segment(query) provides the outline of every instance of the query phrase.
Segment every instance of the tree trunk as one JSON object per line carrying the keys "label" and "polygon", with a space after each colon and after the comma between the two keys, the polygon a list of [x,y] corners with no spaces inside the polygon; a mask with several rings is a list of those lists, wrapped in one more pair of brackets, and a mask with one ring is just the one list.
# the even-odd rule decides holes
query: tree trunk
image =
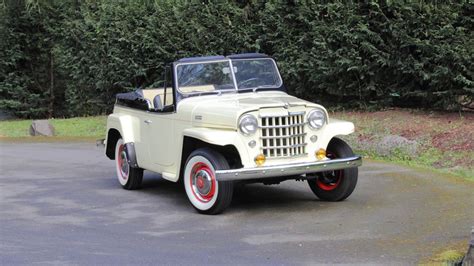
{"label": "tree trunk", "polygon": [[49,101],[48,114],[48,118],[52,118],[53,117],[54,109],[54,67],[54,61],[52,52],[50,52],[50,80]]}

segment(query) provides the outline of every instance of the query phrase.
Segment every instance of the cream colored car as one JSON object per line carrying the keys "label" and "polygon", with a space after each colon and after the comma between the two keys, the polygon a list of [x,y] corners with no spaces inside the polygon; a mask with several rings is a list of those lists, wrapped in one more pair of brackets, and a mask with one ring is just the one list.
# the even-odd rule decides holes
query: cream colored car
{"label": "cream colored car", "polygon": [[314,194],[322,200],[339,201],[348,197],[356,186],[361,157],[354,155],[350,147],[337,136],[352,134],[355,126],[350,122],[329,118],[326,109],[322,106],[287,94],[276,64],[272,58],[262,54],[241,54],[225,57],[221,56],[186,58],[174,62],[165,75],[164,87],[118,94],[113,113],[109,115],[107,123],[106,156],[115,161],[118,180],[124,189],[135,189],[140,187],[144,170],[160,173],[162,178],[174,182],[182,181],[190,202],[199,213],[214,214],[222,212],[231,203],[234,184],[260,182],[266,184],[277,184],[285,180],[306,180]]}

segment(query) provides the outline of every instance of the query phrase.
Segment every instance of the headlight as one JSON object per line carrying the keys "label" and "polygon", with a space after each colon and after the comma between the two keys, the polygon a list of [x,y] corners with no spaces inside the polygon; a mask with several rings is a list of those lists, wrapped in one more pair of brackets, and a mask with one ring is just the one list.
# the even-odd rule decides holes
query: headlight
{"label": "headlight", "polygon": [[248,114],[243,116],[242,116],[239,121],[239,128],[241,133],[247,136],[253,135],[257,130],[258,126],[257,119],[252,115]]}
{"label": "headlight", "polygon": [[321,129],[326,121],[326,116],[324,112],[322,110],[318,109],[314,109],[308,113],[308,122],[309,126],[313,129]]}

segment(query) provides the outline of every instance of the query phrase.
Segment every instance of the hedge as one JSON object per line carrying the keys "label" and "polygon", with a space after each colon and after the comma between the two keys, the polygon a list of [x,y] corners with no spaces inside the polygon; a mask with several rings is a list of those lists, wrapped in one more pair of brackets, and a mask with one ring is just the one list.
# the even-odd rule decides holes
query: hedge
{"label": "hedge", "polygon": [[353,108],[368,109],[395,106],[452,110],[459,110],[472,105],[474,90],[473,64],[474,42],[474,4],[466,2],[383,1],[356,3],[344,1],[264,1],[246,0],[234,1],[158,0],[140,1],[4,0],[0,7],[0,110],[9,110],[21,117],[33,118],[78,116],[104,114],[112,110],[115,93],[140,87],[148,87],[160,81],[164,64],[180,58],[190,56],[258,52],[267,53],[276,59],[290,93],[334,108]]}

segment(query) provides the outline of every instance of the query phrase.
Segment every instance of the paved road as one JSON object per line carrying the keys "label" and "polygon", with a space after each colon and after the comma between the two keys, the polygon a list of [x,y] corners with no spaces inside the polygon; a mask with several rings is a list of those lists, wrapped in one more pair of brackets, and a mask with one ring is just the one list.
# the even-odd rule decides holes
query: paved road
{"label": "paved road", "polygon": [[317,201],[305,182],[288,181],[276,186],[250,185],[238,189],[230,209],[220,216],[206,216],[197,214],[187,201],[185,193],[179,185],[162,180],[157,174],[146,173],[142,191],[124,191],[116,181],[113,163],[104,157],[101,150],[90,143],[36,143],[14,144],[0,143],[1,164],[0,185],[0,265],[33,263],[58,264],[229,264],[306,264],[331,263],[414,263],[445,245],[469,240],[470,225],[474,225],[474,184],[388,164],[366,163],[360,170],[359,183],[353,195],[346,202],[330,203]]}

